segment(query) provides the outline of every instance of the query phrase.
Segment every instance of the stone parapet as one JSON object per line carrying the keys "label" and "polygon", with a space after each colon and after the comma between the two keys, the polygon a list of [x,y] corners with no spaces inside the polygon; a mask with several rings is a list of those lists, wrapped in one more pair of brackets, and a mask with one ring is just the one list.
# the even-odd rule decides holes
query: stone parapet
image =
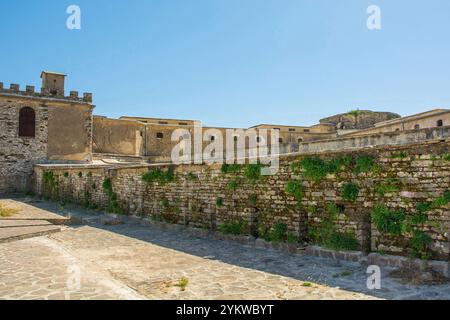
{"label": "stone parapet", "polygon": [[61,100],[73,102],[86,103],[91,104],[93,101],[92,93],[83,93],[82,98],[77,91],[71,91],[69,96],[67,96],[56,94],[52,94],[50,91],[43,88],[38,92],[36,91],[34,86],[27,85],[25,90],[21,90],[19,84],[11,84],[9,88],[4,87],[3,83],[0,83],[0,94],[19,96],[25,97],[53,99]]}

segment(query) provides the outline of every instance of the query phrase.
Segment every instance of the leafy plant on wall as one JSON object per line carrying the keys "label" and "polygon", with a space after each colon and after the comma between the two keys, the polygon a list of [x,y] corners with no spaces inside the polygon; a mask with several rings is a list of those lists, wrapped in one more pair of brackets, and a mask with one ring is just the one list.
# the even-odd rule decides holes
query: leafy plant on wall
{"label": "leafy plant on wall", "polygon": [[428,220],[430,211],[440,208],[449,204],[450,202],[450,190],[430,203],[424,202],[418,203],[415,211],[411,216],[407,217],[404,210],[392,210],[383,204],[377,204],[372,211],[372,220],[378,230],[383,234],[394,236],[402,236],[410,238],[409,247],[410,255],[415,258],[420,258],[425,260],[431,258],[431,250],[432,238],[423,230],[426,223],[434,224]]}
{"label": "leafy plant on wall", "polygon": [[357,199],[360,191],[358,185],[354,183],[347,183],[343,185],[341,192],[343,199],[344,199],[351,202],[355,202]]}
{"label": "leafy plant on wall", "polygon": [[320,223],[315,227],[310,228],[309,233],[309,238],[315,243],[333,250],[358,250],[360,246],[353,232],[344,232],[337,229],[337,220],[340,213],[341,213],[339,207],[334,203],[329,203],[326,208],[325,213],[321,219]]}

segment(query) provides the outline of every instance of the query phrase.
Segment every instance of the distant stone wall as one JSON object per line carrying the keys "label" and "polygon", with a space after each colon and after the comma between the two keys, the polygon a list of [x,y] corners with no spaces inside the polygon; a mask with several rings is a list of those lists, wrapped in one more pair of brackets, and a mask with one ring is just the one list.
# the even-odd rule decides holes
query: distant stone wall
{"label": "distant stone wall", "polygon": [[354,115],[350,113],[336,115],[319,120],[321,124],[326,123],[334,124],[337,129],[344,129],[348,130],[355,129],[365,129],[373,127],[377,123],[389,120],[400,118],[400,115],[394,113],[386,112],[377,112],[366,110],[360,110],[357,115],[356,112]]}
{"label": "distant stone wall", "polygon": [[[395,147],[388,147],[364,149],[357,152],[333,152],[303,155],[297,154],[281,156],[279,173],[268,177],[255,177],[247,165],[240,168],[238,172],[228,172],[220,165],[209,166],[205,165],[110,167],[80,166],[35,166],[35,190],[37,194],[65,202],[72,201],[93,208],[108,208],[113,211],[141,216],[173,223],[214,230],[224,230],[224,226],[244,226],[238,232],[260,236],[267,231],[272,232],[281,225],[286,226],[291,241],[307,241],[316,243],[326,236],[326,226],[340,237],[329,240],[331,245],[350,245],[353,236],[359,249],[366,252],[373,251],[409,255],[418,241],[425,244],[431,258],[445,260],[449,257],[449,212],[450,168],[450,142],[435,142]],[[379,207],[394,212],[403,212],[400,216],[402,225],[411,220],[417,223],[395,235],[379,230],[372,216],[374,209]],[[320,165],[311,171],[317,176],[307,175],[307,169],[295,170],[304,159]],[[357,186],[358,191],[354,199],[350,200],[344,189],[350,185]],[[157,182],[165,179],[164,172],[172,167],[175,179],[169,183]],[[424,204],[429,206],[419,218],[423,220],[418,225],[418,207]],[[338,163],[339,173],[329,173],[330,168]],[[143,181],[143,175],[152,172],[147,182]],[[301,184],[301,193],[295,193],[297,184]],[[390,226],[397,227],[396,223],[391,221]],[[335,220],[325,225],[333,216]]]}
{"label": "distant stone wall", "polygon": [[375,147],[397,145],[403,145],[450,138],[450,126],[439,127],[416,130],[403,131],[386,133],[376,133],[360,136],[344,137],[333,139],[318,141],[301,143],[298,148],[298,152],[303,153],[319,152],[343,150],[358,149],[371,147]]}
{"label": "distant stone wall", "polygon": [[376,127],[347,133],[344,137],[351,137],[372,135],[381,134],[387,134],[392,133],[398,131],[410,131],[423,129],[428,128],[433,128],[446,126],[450,126],[450,112],[445,110],[440,112],[438,111],[434,112],[430,112],[430,114],[408,118],[401,119],[398,121],[383,123],[378,124]]}

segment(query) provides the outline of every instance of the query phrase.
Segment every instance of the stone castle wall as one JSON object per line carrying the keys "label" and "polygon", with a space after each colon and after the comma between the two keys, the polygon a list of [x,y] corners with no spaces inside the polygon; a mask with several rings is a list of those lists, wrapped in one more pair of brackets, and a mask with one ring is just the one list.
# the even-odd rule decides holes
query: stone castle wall
{"label": "stone castle wall", "polygon": [[[313,236],[330,216],[330,208],[337,208],[338,212],[333,223],[335,232],[354,236],[360,250],[410,255],[416,234],[429,236],[428,250],[431,258],[445,260],[449,257],[449,201],[447,192],[450,188],[450,143],[437,141],[397,147],[384,147],[359,150],[355,152],[332,152],[313,154],[294,154],[281,156],[279,172],[275,176],[257,177],[249,174],[248,165],[240,168],[238,172],[224,173],[221,165],[139,166],[130,167],[62,166],[41,165],[35,166],[35,190],[37,194],[65,202],[72,201],[93,208],[108,208],[113,211],[140,216],[182,225],[215,230],[225,225],[244,223],[245,227],[241,232],[261,236],[262,230],[271,230],[279,224],[286,225],[291,238],[313,242],[318,240]],[[371,214],[379,204],[394,212],[403,211],[405,221],[417,216],[417,206],[423,203],[433,204],[432,208],[423,212],[427,218],[418,225],[411,226],[417,231],[407,230],[395,235],[379,231]],[[346,159],[339,173],[329,173],[319,179],[305,175],[305,168],[297,172],[299,161],[319,158],[330,163],[339,159]],[[154,181],[143,182],[143,174],[160,169],[163,173],[171,167],[174,171],[174,181],[166,183]],[[346,184],[358,185],[359,193],[353,201],[345,197],[343,189]],[[302,185],[301,198],[296,197],[285,188],[294,181]],[[365,159],[373,159],[370,171],[361,171]],[[316,173],[320,174],[324,167],[319,167]]]}
{"label": "stone castle wall", "polygon": [[[85,94],[83,98],[79,98],[77,92],[72,92],[70,97],[52,96],[44,90],[40,93],[34,93],[34,87],[28,86],[26,91],[20,91],[19,85],[11,85],[10,89],[4,89],[0,82],[0,194],[5,193],[26,192],[30,190],[32,185],[33,165],[40,163],[84,163],[92,161],[92,115],[93,105],[89,103],[92,99],[92,94]],[[35,137],[19,137],[19,118],[20,110],[25,107],[31,107],[35,113]]]}
{"label": "stone castle wall", "polygon": [[33,165],[37,163],[43,163],[47,158],[48,118],[48,107],[40,105],[39,103],[30,103],[26,106],[33,108],[36,114],[36,136],[33,138],[18,137],[19,117],[19,111],[24,105],[18,101],[12,101],[0,100],[0,193],[9,193],[21,191],[28,189],[33,171]]}
{"label": "stone castle wall", "polygon": [[405,145],[413,143],[423,143],[427,141],[430,141],[450,138],[450,126],[446,126],[444,127],[436,127],[417,130],[412,130],[383,133],[371,133],[359,136],[343,136],[338,138],[319,141],[301,143],[298,147],[298,151],[303,153],[308,152],[319,152],[356,149],[397,145]]}

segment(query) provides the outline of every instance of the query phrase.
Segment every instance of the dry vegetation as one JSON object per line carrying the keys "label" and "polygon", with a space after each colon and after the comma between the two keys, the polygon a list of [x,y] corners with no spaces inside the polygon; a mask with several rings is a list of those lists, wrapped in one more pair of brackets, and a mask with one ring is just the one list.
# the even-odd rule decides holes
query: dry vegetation
{"label": "dry vegetation", "polygon": [[5,207],[4,205],[0,203],[0,217],[10,217],[18,213],[18,211],[17,209],[13,209]]}

